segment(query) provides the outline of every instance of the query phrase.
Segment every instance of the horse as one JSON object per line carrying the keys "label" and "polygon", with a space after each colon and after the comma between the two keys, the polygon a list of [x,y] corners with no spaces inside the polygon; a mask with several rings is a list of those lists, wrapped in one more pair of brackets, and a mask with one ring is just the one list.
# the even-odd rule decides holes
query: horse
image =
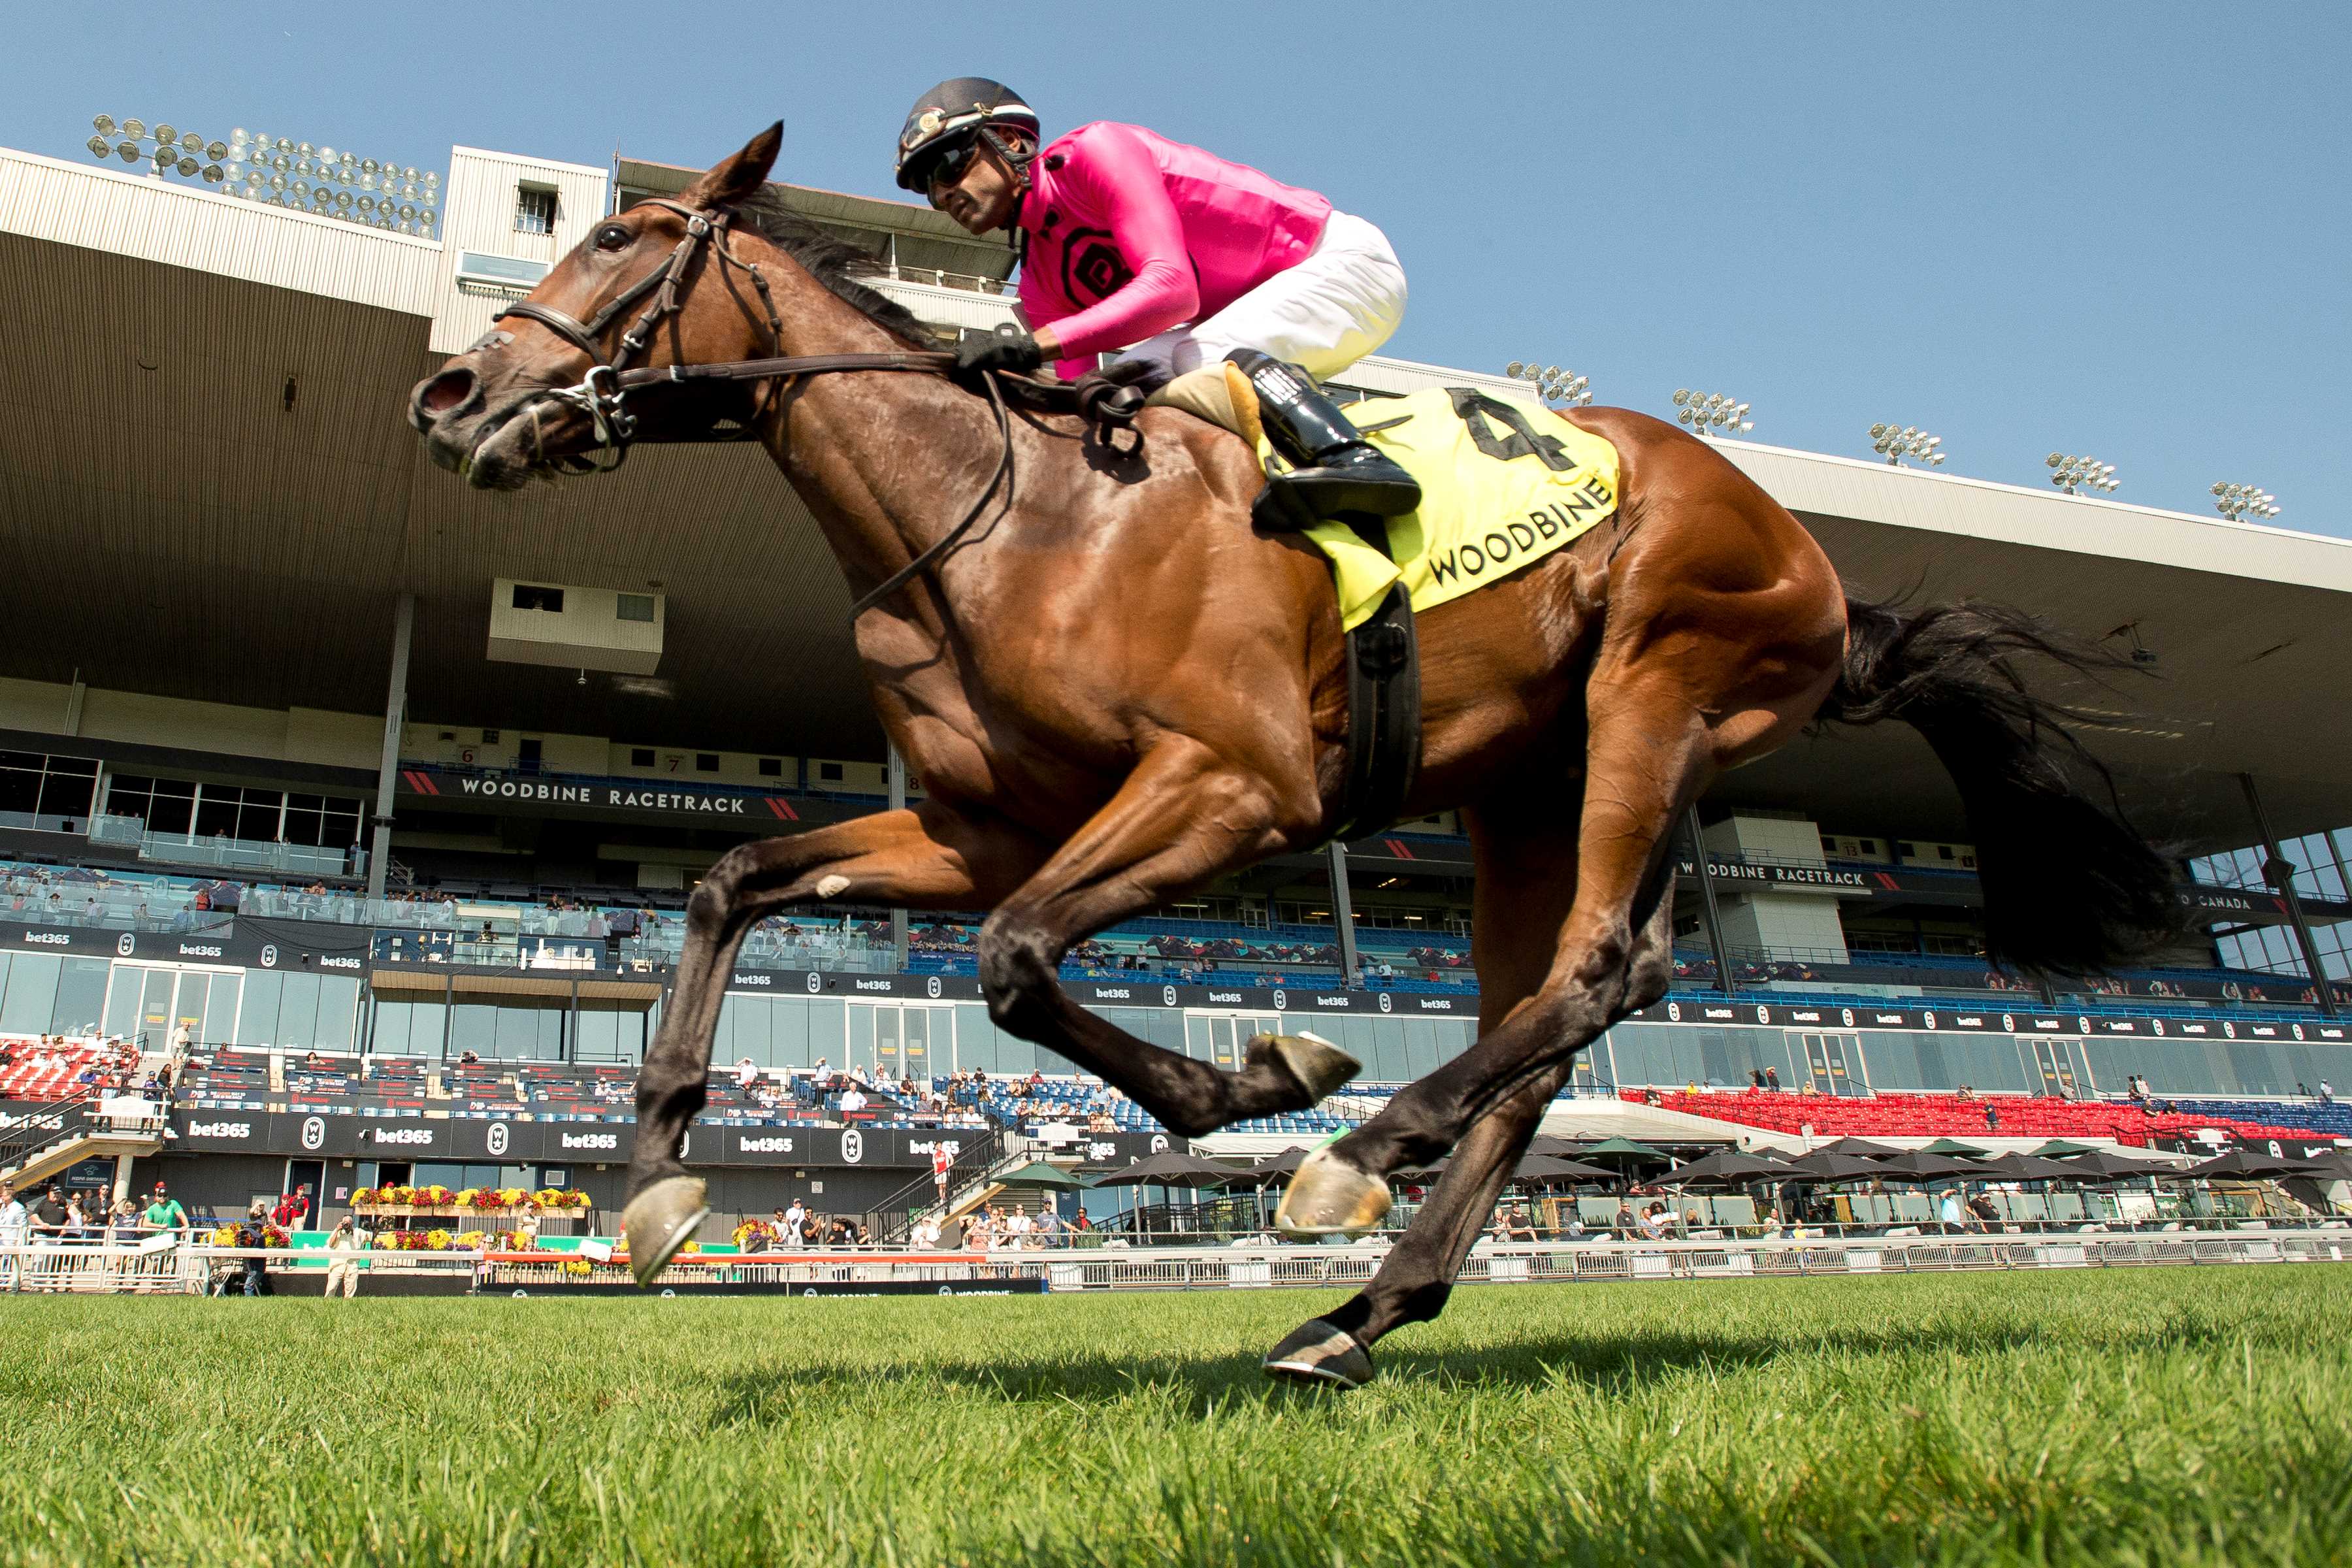
{"label": "horse", "polygon": [[[488,336],[415,386],[408,416],[436,462],[492,490],[622,460],[629,439],[756,437],[815,518],[855,594],[854,639],[883,729],[927,785],[921,805],[732,848],[692,893],[671,1003],[636,1083],[639,1125],[624,1226],[637,1279],[649,1281],[706,1212],[677,1151],[698,1109],[730,961],[750,925],[787,906],[839,902],[988,910],[976,944],[992,1019],[1117,1086],[1179,1135],[1315,1106],[1358,1065],[1313,1036],[1258,1036],[1230,1071],[1147,1043],[1078,1006],[1057,985],[1059,961],[1079,940],[1270,857],[1385,825],[1339,821],[1348,726],[1342,628],[1328,562],[1298,536],[1252,524],[1265,473],[1243,439],[1176,409],[1145,408],[1135,445],[1106,444],[1087,423],[936,372],[944,356],[912,316],[851,276],[863,258],[761,194],[782,139],[776,125],[713,166],[679,195],[604,217]],[[1387,1210],[1391,1173],[1454,1153],[1439,1184],[1360,1293],[1291,1333],[1265,1360],[1271,1374],[1349,1388],[1372,1377],[1371,1347],[1401,1325],[1433,1319],[1576,1052],[1667,990],[1673,949],[1671,832],[1710,782],[1820,722],[1906,721],[1933,747],[1958,787],[1978,846],[1991,944],[2015,967],[2069,974],[2114,965],[2158,944],[2175,929],[2169,870],[2084,767],[2072,710],[2031,691],[2016,665],[2032,656],[2094,676],[2117,663],[2000,605],[1879,604],[1853,597],[1801,523],[1709,445],[1639,412],[1594,406],[1559,413],[1618,450],[1621,505],[1580,541],[1419,617],[1423,753],[1399,820],[1458,807],[1473,841],[1479,1034],[1473,1044],[1303,1163],[1280,1208],[1291,1234],[1362,1233]]]}

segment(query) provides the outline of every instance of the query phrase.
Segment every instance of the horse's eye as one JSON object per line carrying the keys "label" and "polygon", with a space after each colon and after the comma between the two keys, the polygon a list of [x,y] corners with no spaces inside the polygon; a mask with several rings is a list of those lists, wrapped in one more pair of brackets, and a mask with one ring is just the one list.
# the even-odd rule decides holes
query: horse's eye
{"label": "horse's eye", "polygon": [[595,246],[601,250],[614,251],[624,248],[631,242],[632,235],[628,229],[617,224],[610,224],[599,228],[595,237]]}

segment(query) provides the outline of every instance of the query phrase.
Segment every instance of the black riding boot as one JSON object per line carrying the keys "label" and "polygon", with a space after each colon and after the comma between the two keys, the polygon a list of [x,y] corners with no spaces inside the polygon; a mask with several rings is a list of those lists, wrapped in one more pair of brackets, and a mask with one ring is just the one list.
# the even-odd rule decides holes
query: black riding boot
{"label": "black riding boot", "polygon": [[1422,490],[1410,473],[1370,444],[1303,370],[1255,350],[1235,350],[1226,357],[1249,378],[1257,394],[1261,419],[1270,443],[1294,468],[1275,478],[1256,513],[1262,521],[1290,527],[1335,520],[1347,513],[1394,516],[1414,511],[1421,503]]}

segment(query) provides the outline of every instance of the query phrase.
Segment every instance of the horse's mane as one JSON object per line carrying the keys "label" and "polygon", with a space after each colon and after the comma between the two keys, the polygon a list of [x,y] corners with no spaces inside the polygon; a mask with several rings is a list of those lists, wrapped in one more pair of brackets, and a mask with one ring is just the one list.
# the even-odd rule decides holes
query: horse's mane
{"label": "horse's mane", "polygon": [[871,274],[877,265],[864,251],[785,205],[782,193],[770,185],[735,206],[738,220],[782,247],[829,290],[877,324],[911,345],[928,349],[938,345],[939,334],[903,306],[859,280],[858,273]]}

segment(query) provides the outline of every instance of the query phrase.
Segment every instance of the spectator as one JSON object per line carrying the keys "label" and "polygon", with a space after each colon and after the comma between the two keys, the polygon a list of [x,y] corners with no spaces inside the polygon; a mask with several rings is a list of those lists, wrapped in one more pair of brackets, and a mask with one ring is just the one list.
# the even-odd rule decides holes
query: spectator
{"label": "spectator", "polygon": [[1497,1214],[1493,1228],[1494,1239],[1504,1243],[1537,1241],[1537,1234],[1525,1205],[1515,1205],[1505,1214]]}
{"label": "spectator", "polygon": [[1998,1133],[2000,1123],[1999,1108],[1989,1100],[1984,1107],[1984,1119],[1988,1133]]}
{"label": "spectator", "polygon": [[1939,1205],[1939,1219],[1943,1232],[1948,1235],[1960,1234],[1966,1227],[1963,1219],[1963,1210],[1958,1187],[1948,1186],[1941,1196]]}
{"label": "spectator", "polygon": [[931,1164],[936,1201],[943,1208],[947,1200],[950,1173],[954,1160],[943,1139],[934,1143]]}
{"label": "spectator", "polygon": [[62,1187],[53,1184],[46,1191],[43,1196],[32,1208],[29,1227],[32,1239],[37,1242],[45,1238],[53,1241],[64,1238],[68,1230],[70,1215]]}
{"label": "spectator", "polygon": [[1615,1214],[1612,1217],[1612,1226],[1620,1236],[1631,1240],[1638,1228],[1638,1221],[1628,1200],[1621,1198]]}
{"label": "spectator", "polygon": [[237,1243],[240,1247],[250,1249],[252,1254],[243,1260],[242,1294],[249,1298],[272,1294],[267,1273],[265,1260],[259,1253],[265,1245],[269,1218],[267,1205],[261,1198],[255,1198],[249,1206],[245,1222],[238,1229]]}
{"label": "spectator", "polygon": [[1781,1085],[1775,1068],[1769,1066],[1764,1070],[1765,1086],[1769,1090],[1776,1092],[1780,1089]]}
{"label": "spectator", "polygon": [[[339,1289],[345,1300],[355,1297],[359,1285],[360,1259],[351,1257],[341,1257],[331,1260],[327,1275],[324,1292],[326,1300],[335,1299]],[[330,1234],[326,1247],[331,1253],[363,1250],[366,1245],[352,1215],[345,1215]]]}
{"label": "spectator", "polygon": [[804,1242],[808,1214],[802,1200],[796,1196],[782,1217],[782,1233],[785,1239],[796,1246]]}
{"label": "spectator", "polygon": [[184,1232],[187,1226],[187,1217],[182,1205],[169,1196],[165,1183],[158,1182],[152,1191],[152,1200],[142,1217],[144,1226],[151,1231]]}
{"label": "spectator", "polygon": [[845,1114],[854,1114],[864,1110],[868,1103],[866,1094],[854,1080],[850,1087],[843,1091],[839,1100],[839,1109]]}
{"label": "spectator", "polygon": [[113,1245],[129,1245],[136,1242],[142,1211],[127,1194],[113,1204],[110,1212],[107,1240]]}
{"label": "spectator", "polygon": [[2334,1105],[2335,1100],[2332,1083],[2324,1078],[2319,1084],[2319,1097],[2323,1104]]}
{"label": "spectator", "polygon": [[740,1089],[749,1090],[760,1079],[760,1070],[750,1055],[744,1055],[736,1065],[734,1072],[734,1081]]}
{"label": "spectator", "polygon": [[29,1217],[25,1205],[18,1199],[13,1184],[0,1180],[0,1279],[5,1279],[6,1289],[15,1290],[21,1283],[21,1266],[17,1251],[26,1244]]}

